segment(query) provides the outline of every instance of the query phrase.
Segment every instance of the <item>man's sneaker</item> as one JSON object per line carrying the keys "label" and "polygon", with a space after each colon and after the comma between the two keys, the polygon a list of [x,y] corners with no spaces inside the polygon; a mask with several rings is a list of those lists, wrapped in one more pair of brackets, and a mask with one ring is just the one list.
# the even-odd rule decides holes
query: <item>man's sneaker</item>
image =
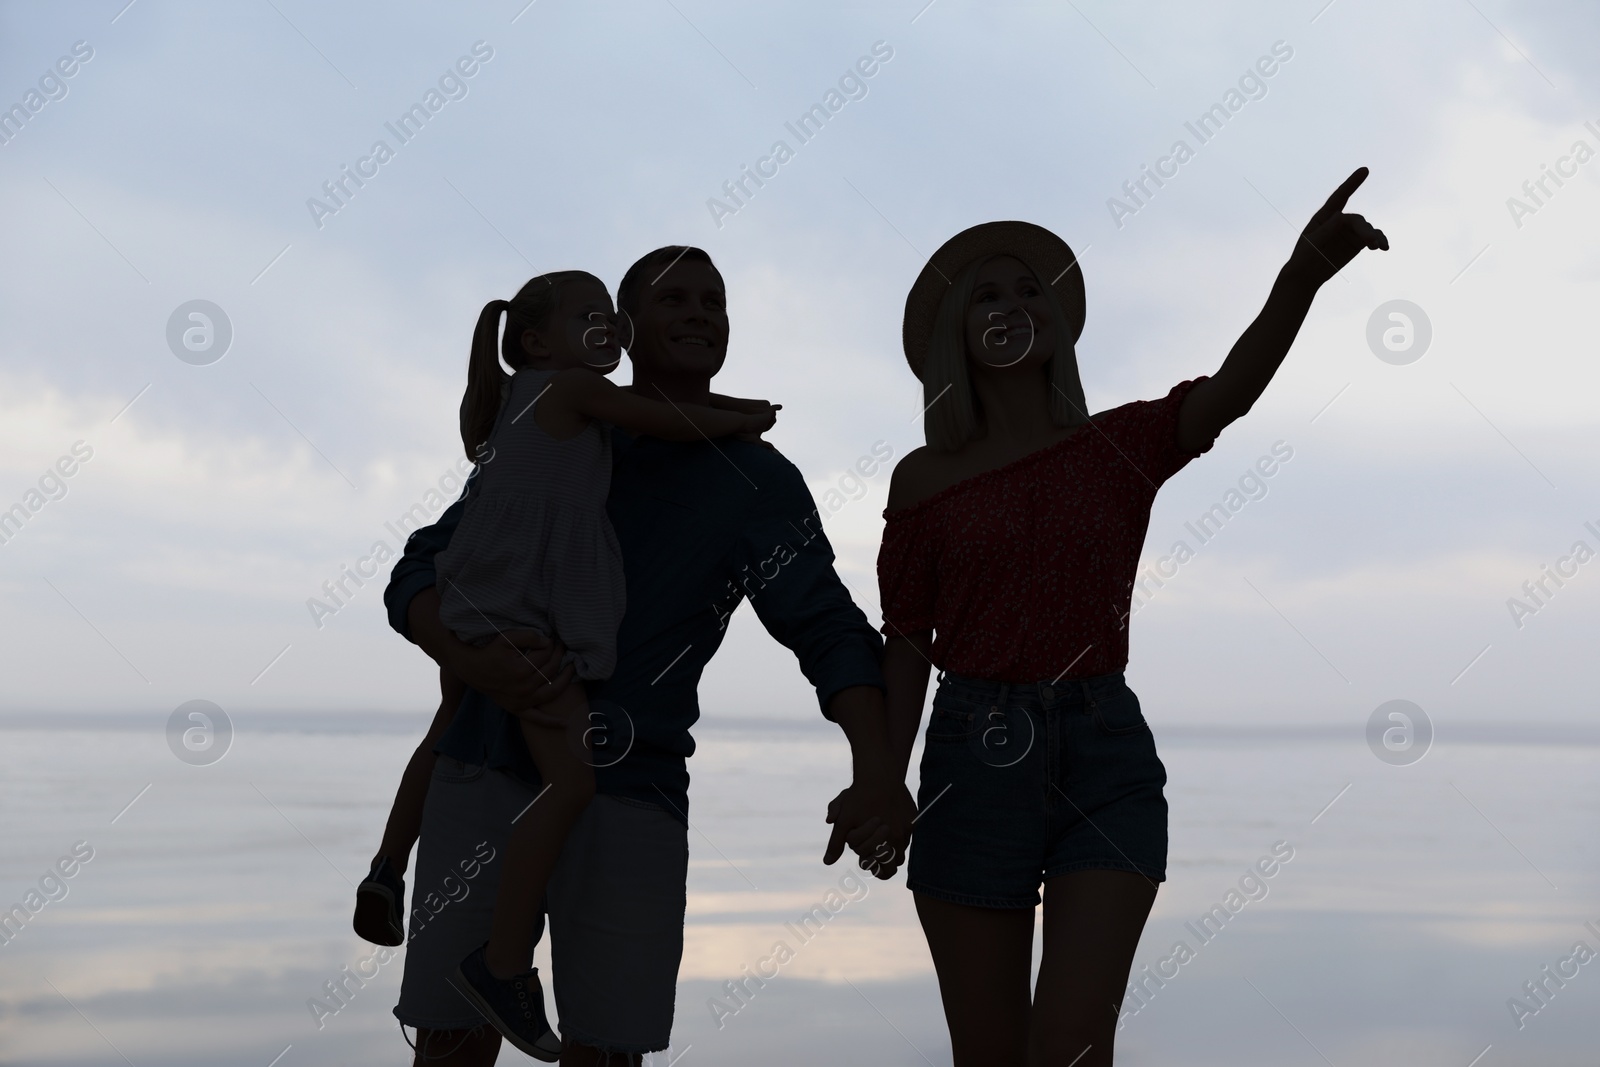
{"label": "man's sneaker", "polygon": [[353,929],[363,939],[371,943],[386,946],[400,946],[404,941],[404,882],[394,871],[388,858],[384,857],[374,866],[369,874],[357,888],[357,898],[353,921]]}
{"label": "man's sneaker", "polygon": [[476,949],[463,960],[457,970],[457,987],[510,1043],[526,1054],[544,1062],[557,1062],[561,1053],[561,1040],[552,1032],[546,1016],[542,989],[536,967],[508,979],[497,979],[490,972],[485,961],[486,944]]}

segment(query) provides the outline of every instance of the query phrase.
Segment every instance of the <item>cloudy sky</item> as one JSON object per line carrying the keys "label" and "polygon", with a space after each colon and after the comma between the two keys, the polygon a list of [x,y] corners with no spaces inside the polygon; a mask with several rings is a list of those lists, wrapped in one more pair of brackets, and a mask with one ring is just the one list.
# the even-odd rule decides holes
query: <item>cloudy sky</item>
{"label": "cloudy sky", "polygon": [[[902,300],[927,254],[958,229],[991,218],[1024,218],[1056,229],[1083,257],[1090,309],[1078,356],[1092,409],[1155,396],[1216,366],[1259,308],[1303,221],[1356,165],[1373,171],[1350,205],[1388,233],[1392,251],[1361,256],[1322,292],[1280,375],[1255,409],[1161,491],[1145,551],[1152,566],[1274,446],[1293,453],[1134,617],[1130,678],[1155,723],[1361,723],[1386,699],[1416,700],[1437,722],[1574,722],[1586,716],[1600,564],[1570,559],[1575,541],[1600,551],[1594,325],[1600,171],[1600,103],[1590,50],[1600,16],[1579,4],[1463,0],[1192,4],[977,5],[956,0],[843,6],[535,1],[328,7],[291,0],[232,5],[109,2],[0,11],[0,107],[14,104],[0,152],[6,254],[0,265],[0,506],[27,512],[0,547],[6,710],[166,712],[197,697],[237,710],[419,710],[432,702],[428,663],[384,624],[380,576],[316,626],[306,601],[391,535],[386,526],[449,478],[460,448],[454,421],[475,313],[537,272],[582,266],[615,283],[634,257],[665,242],[705,246],[728,279],[733,341],[720,389],[786,405],[773,439],[822,494],[880,440],[898,457],[921,443],[918,390],[898,350]],[[806,715],[815,707],[797,671],[744,609],[703,690],[708,715]],[[843,572],[871,619],[886,473],[827,520]],[[1432,332],[1425,353],[1377,358],[1368,321],[1394,299],[1419,307]],[[169,344],[169,320],[196,299],[220,307],[232,337],[222,357]],[[782,139],[793,155],[737,206],[722,191]],[[1140,205],[1122,191],[1181,140],[1193,153]],[[805,144],[785,126],[830,101],[838,108]],[[1202,144],[1184,125],[1232,101],[1224,128]],[[427,124],[403,143],[386,124],[431,101]],[[348,169],[368,174],[334,200],[323,189]],[[1528,601],[1547,564],[1570,572]]]}

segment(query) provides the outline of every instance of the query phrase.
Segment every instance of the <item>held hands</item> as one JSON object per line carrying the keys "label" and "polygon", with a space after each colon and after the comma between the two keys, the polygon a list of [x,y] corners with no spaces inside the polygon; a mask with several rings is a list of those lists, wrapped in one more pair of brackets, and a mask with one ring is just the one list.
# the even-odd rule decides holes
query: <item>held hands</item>
{"label": "held hands", "polygon": [[823,863],[831,865],[839,859],[846,844],[858,855],[858,865],[881,880],[890,879],[903,861],[917,812],[915,803],[905,785],[886,780],[854,783],[840,793],[828,806],[826,820],[833,828],[823,859]]}
{"label": "held hands", "polygon": [[1312,217],[1303,231],[1284,269],[1314,289],[1328,281],[1363,249],[1389,250],[1389,243],[1382,231],[1374,227],[1360,215],[1343,213],[1346,202],[1368,175],[1368,168],[1360,167],[1347,178]]}

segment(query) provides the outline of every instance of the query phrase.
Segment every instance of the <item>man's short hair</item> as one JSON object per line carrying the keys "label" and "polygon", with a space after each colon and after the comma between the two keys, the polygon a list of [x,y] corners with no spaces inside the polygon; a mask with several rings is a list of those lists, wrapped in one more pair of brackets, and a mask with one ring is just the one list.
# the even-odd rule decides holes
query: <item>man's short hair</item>
{"label": "man's short hair", "polygon": [[686,261],[702,262],[717,270],[709,254],[697,247],[672,245],[662,247],[648,253],[633,264],[624,275],[616,294],[618,308],[630,317],[637,317],[641,290],[646,284],[653,284],[666,269],[677,262]]}

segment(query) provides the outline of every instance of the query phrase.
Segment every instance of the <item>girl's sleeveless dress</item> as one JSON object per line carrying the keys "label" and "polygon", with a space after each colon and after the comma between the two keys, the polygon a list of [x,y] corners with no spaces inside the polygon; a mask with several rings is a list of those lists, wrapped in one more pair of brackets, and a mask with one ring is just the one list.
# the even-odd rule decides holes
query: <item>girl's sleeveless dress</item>
{"label": "girl's sleeveless dress", "polygon": [[580,679],[595,680],[609,678],[616,665],[616,635],[626,606],[622,552],[605,510],[612,470],[611,428],[595,420],[573,438],[557,441],[536,424],[533,406],[555,372],[521,369],[512,377],[460,522],[447,548],[436,556],[441,619],[461,640],[480,645],[504,630],[535,629],[563,641]]}

